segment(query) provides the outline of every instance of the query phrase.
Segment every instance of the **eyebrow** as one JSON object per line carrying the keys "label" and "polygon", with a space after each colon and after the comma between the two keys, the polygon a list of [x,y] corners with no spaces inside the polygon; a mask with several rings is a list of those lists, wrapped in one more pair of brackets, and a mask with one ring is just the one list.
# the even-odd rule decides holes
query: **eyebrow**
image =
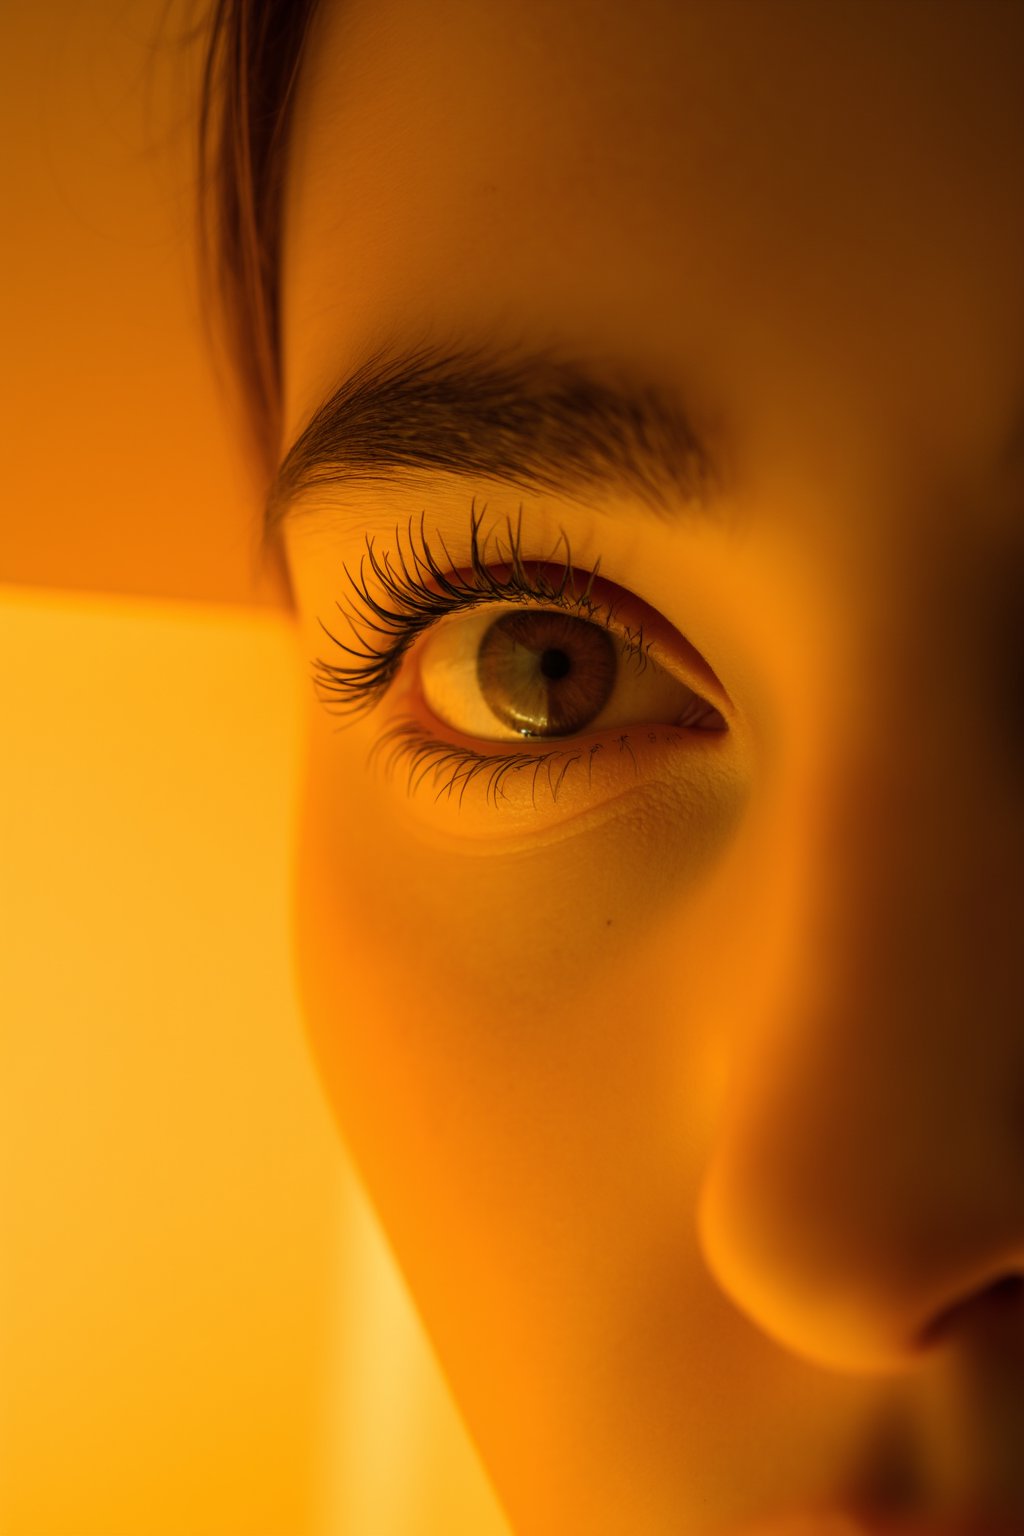
{"label": "eyebrow", "polygon": [[328,488],[371,482],[396,484],[423,472],[503,482],[515,488],[580,500],[593,490],[638,501],[662,520],[675,521],[685,509],[708,509],[724,489],[725,473],[716,428],[699,428],[677,394],[650,384],[631,386],[603,371],[545,350],[526,352],[487,346],[445,348],[430,344],[406,351],[384,347],[372,355],[319,406],[284,457],[265,503],[265,538],[294,510]]}

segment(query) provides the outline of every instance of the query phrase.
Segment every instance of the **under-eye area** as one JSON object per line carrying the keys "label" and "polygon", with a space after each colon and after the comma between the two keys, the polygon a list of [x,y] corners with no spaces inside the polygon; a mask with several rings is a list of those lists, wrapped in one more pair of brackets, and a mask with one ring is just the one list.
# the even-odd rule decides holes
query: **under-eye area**
{"label": "under-eye area", "polygon": [[387,728],[374,742],[367,757],[368,766],[404,786],[410,795],[425,793],[434,801],[462,806],[469,792],[495,808],[557,806],[570,790],[598,793],[626,787],[651,769],[651,751],[685,748],[689,743],[686,731],[651,727],[639,733],[608,733],[603,739],[586,738],[561,747],[539,750],[485,751],[436,738],[415,718],[402,718]]}

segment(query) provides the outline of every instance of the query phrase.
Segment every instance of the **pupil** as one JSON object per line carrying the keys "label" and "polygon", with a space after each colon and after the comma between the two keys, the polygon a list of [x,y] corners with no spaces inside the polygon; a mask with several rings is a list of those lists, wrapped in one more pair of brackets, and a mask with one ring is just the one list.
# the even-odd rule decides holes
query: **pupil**
{"label": "pupil", "polygon": [[540,657],[540,669],[545,678],[554,681],[564,678],[570,670],[571,660],[564,650],[553,648],[544,650]]}
{"label": "pupil", "polygon": [[599,716],[613,692],[617,676],[616,644],[610,632],[594,623],[558,612],[518,610],[501,615],[488,627],[481,640],[477,656],[477,679],[482,698],[496,718],[522,735],[533,737],[564,737],[578,732]]}

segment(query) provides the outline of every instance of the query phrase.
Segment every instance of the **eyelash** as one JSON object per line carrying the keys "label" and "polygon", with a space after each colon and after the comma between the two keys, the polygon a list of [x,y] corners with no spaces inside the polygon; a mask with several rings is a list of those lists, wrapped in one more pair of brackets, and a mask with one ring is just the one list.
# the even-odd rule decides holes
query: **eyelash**
{"label": "eyelash", "polygon": [[[344,567],[358,606],[353,613],[336,603],[363,649],[346,646],[319,620],[320,626],[336,646],[356,660],[354,665],[341,665],[319,658],[314,665],[314,682],[323,703],[335,713],[356,716],[370,711],[391,686],[403,658],[417,638],[445,616],[493,602],[510,601],[560,608],[612,629],[615,610],[597,605],[591,593],[601,562],[597,559],[581,593],[571,587],[575,573],[567,534],[563,531],[552,555],[545,560],[524,562],[521,551],[521,513],[515,529],[508,519],[508,552],[497,548],[497,560],[489,561],[479,534],[486,508],[477,513],[474,502],[471,506],[469,571],[457,572],[442,539],[437,539],[449,564],[447,570],[438,563],[425,533],[425,512],[421,516],[417,541],[410,518],[407,555],[396,530],[397,570],[389,553],[379,557],[369,536],[356,578]],[[649,648],[641,627],[619,631],[626,655],[644,668]],[[559,545],[564,545],[565,559],[556,583],[547,578]],[[365,573],[367,563],[391,606],[371,593]],[[499,566],[510,569],[506,578],[498,575]]]}
{"label": "eyelash", "polygon": [[[445,796],[451,799],[456,786],[460,786],[457,799],[460,807],[469,784],[483,776],[486,801],[498,806],[506,777],[531,768],[531,801],[535,810],[538,784],[545,784],[554,804],[569,769],[581,761],[584,755],[580,750],[555,749],[539,752],[502,752],[486,755],[432,738],[413,720],[402,720],[384,733],[371,750],[371,760],[390,747],[385,760],[385,771],[391,773],[404,758],[408,763],[407,789],[410,795],[414,794],[422,781],[433,770],[435,785],[445,771],[450,771],[435,793],[435,801]],[[587,778],[592,782],[593,763],[597,753],[605,749],[605,742],[591,743],[586,755]],[[669,729],[659,733],[664,743],[680,743],[685,739],[679,730]],[[622,734],[617,743],[620,754],[629,754],[636,768],[636,761],[627,735]],[[657,740],[659,734],[648,731],[649,741]]]}
{"label": "eyelash", "polygon": [[[344,566],[354,601],[336,604],[355,636],[359,646],[346,645],[318,619],[325,634],[352,662],[343,665],[319,657],[314,664],[313,682],[320,701],[329,712],[354,719],[371,711],[388,691],[415,640],[446,616],[500,601],[562,609],[616,632],[624,655],[641,671],[647,666],[650,642],[645,641],[642,624],[635,628],[614,626],[615,607],[597,604],[592,593],[601,562],[597,559],[579,591],[568,538],[563,529],[551,557],[529,562],[522,557],[522,509],[515,526],[507,519],[507,550],[495,538],[495,558],[488,559],[488,538],[480,539],[486,507],[477,512],[475,499],[470,508],[470,541],[468,569],[458,571],[441,537],[436,538],[448,564],[440,564],[426,535],[424,511],[416,531],[410,518],[405,549],[396,527],[395,556],[378,554],[369,535],[356,577]],[[414,720],[405,719],[381,735],[370,752],[371,760],[387,748],[386,769],[390,774],[404,757],[408,762],[408,788],[411,795],[433,769],[437,800],[460,785],[459,805],[470,783],[485,774],[486,799],[497,806],[505,777],[531,767],[533,804],[539,782],[546,782],[555,801],[567,770],[583,756],[579,749],[518,750],[484,754],[433,737]],[[383,595],[379,598],[371,589],[367,566]],[[618,748],[633,755],[626,736],[622,736]],[[590,748],[586,766],[591,770],[597,745]],[[565,551],[552,578],[558,548]],[[565,760],[556,774],[553,767],[560,758]]]}

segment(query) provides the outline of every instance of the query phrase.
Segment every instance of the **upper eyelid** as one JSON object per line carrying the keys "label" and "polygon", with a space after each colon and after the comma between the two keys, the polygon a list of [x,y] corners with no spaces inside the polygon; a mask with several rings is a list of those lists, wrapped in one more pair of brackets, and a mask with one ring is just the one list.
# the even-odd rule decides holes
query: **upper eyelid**
{"label": "upper eyelid", "polygon": [[[408,559],[398,527],[395,531],[396,560],[402,574],[398,579],[387,552],[378,558],[371,537],[366,539],[366,554],[360,559],[360,575],[358,583],[346,569],[350,583],[360,599],[374,606],[362,573],[366,561],[386,590],[406,601],[412,589],[424,596],[463,598],[470,594],[495,597],[532,587],[526,566],[553,566],[559,546],[564,548],[563,575],[557,588],[545,585],[545,592],[558,599],[564,592],[566,584],[575,572],[570,542],[563,528],[550,554],[524,559],[522,552],[522,505],[514,529],[510,518],[505,518],[507,545],[504,551],[493,529],[480,538],[486,506],[477,513],[475,497],[470,503],[470,534],[468,567],[457,565],[439,531],[434,535],[448,562],[447,569],[438,563],[426,534],[426,511],[421,511],[417,549],[411,517],[407,523]],[[585,599],[602,562],[597,558],[588,574],[588,585],[581,596]],[[494,575],[499,567],[508,567],[509,575],[504,581]],[[495,558],[488,559],[488,544],[495,538]],[[465,568],[472,575],[468,583],[461,574]]]}
{"label": "upper eyelid", "polygon": [[[635,594],[616,586],[617,600],[603,603],[596,599],[604,589],[616,585],[599,576],[600,557],[587,569],[574,567],[568,536],[563,529],[549,555],[523,557],[522,507],[515,527],[506,517],[507,545],[503,548],[493,529],[480,539],[486,507],[477,512],[475,497],[470,506],[470,545],[468,561],[457,566],[440,534],[434,536],[449,565],[441,566],[427,537],[425,508],[420,515],[417,546],[412,517],[407,522],[407,549],[396,526],[393,552],[378,553],[369,535],[356,578],[345,566],[345,574],[361,612],[347,611],[340,601],[336,603],[357,643],[358,650],[338,638],[318,616],[318,624],[334,645],[356,662],[350,667],[318,657],[314,664],[314,685],[325,709],[352,717],[370,712],[390,688],[409,649],[439,620],[465,610],[506,600],[561,607],[626,636],[630,651],[646,658],[653,647],[657,661],[682,677],[695,692],[709,694],[724,713],[731,713],[731,700],[707,662],[678,629]],[[619,610],[630,605],[644,610],[636,625],[616,623]],[[565,549],[556,581],[547,578],[559,549]],[[384,597],[376,593],[365,575],[367,564]],[[383,637],[385,645],[372,644],[372,635]],[[492,539],[496,556],[487,558]],[[680,649],[685,653],[685,664],[678,663]]]}
{"label": "upper eyelid", "polygon": [[[588,597],[585,603],[579,594],[570,599],[543,592],[493,595],[466,593],[463,597],[451,600],[442,611],[422,622],[403,620],[397,616],[394,628],[374,623],[373,628],[392,642],[379,650],[371,647],[358,651],[342,642],[318,619],[325,633],[345,654],[355,657],[360,664],[348,667],[320,658],[314,663],[314,679],[321,691],[350,702],[348,709],[342,703],[342,712],[361,712],[372,707],[387,690],[405,656],[422,636],[443,621],[480,608],[530,606],[541,610],[547,607],[568,612],[584,621],[600,624],[622,637],[627,654],[638,659],[642,667],[648,663],[652,642],[645,638],[642,625],[634,626],[616,623],[616,611],[622,604],[601,604]],[[362,641],[350,615],[345,614],[358,639]]]}

